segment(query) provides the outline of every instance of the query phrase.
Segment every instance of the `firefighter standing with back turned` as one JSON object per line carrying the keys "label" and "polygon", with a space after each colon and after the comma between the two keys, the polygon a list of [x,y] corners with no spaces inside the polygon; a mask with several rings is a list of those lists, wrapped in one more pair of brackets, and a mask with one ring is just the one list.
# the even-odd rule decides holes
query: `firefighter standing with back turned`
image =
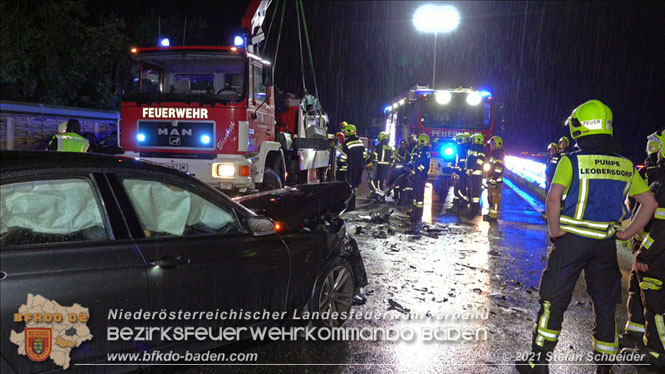
{"label": "firefighter standing with back turned", "polygon": [[[561,157],[557,143],[550,143],[547,148],[549,155],[546,162],[545,175],[545,189],[546,195],[549,190],[556,168]],[[541,214],[542,219],[547,220],[546,212],[543,210]]]}
{"label": "firefighter standing with back turned", "polygon": [[651,169],[650,178],[650,187],[656,198],[658,206],[650,222],[645,228],[644,238],[635,252],[635,262],[630,275],[629,290],[629,296],[627,304],[628,312],[628,322],[626,326],[626,331],[620,339],[620,344],[625,348],[622,353],[636,352],[644,355],[644,360],[634,362],[638,364],[649,363],[660,369],[665,369],[665,291],[663,287],[665,279],[665,127],[649,136],[649,141],[656,143],[658,147],[656,167]]}
{"label": "firefighter standing with back turned", "polygon": [[361,182],[362,175],[364,168],[364,158],[365,148],[356,133],[356,127],[349,123],[344,129],[346,139],[341,151],[347,155],[347,162],[348,166],[347,177],[347,182],[352,186],[353,196],[348,205],[348,210],[351,211],[355,209],[355,204],[357,189]]}
{"label": "firefighter standing with back turned", "polygon": [[[89,141],[84,137],[80,135],[80,124],[78,120],[74,119],[70,119],[65,123],[60,124],[58,127],[58,134],[53,137],[47,146],[47,150],[55,150],[61,152],[88,152],[90,147]],[[62,133],[61,132],[62,127],[66,128],[66,132]]]}
{"label": "firefighter standing with back turned", "polygon": [[418,145],[415,149],[412,155],[413,158],[411,166],[414,173],[413,196],[413,204],[414,208],[411,217],[411,222],[412,232],[415,238],[419,238],[422,227],[422,219],[424,203],[424,199],[425,185],[427,181],[430,164],[431,154],[429,145],[430,139],[427,134],[420,134],[418,137]]}
{"label": "firefighter standing with back turned", "polygon": [[461,208],[467,206],[468,202],[466,170],[466,159],[470,137],[470,133],[459,133],[454,136],[457,146],[457,151],[453,177],[454,194],[452,210],[457,211]]}
{"label": "firefighter standing with back turned", "polygon": [[468,190],[469,203],[463,212],[466,217],[471,219],[481,213],[480,200],[482,192],[482,187],[483,171],[485,160],[484,136],[478,133],[471,136],[469,148],[467,152],[466,161],[467,191]]}
{"label": "firefighter standing with back turned", "polygon": [[493,136],[488,142],[490,149],[490,156],[488,160],[490,168],[487,173],[488,194],[489,214],[483,217],[484,221],[497,222],[501,197],[501,190],[502,188],[505,153],[503,149],[503,141],[501,137],[497,136]]}
{"label": "firefighter standing with back turned", "polygon": [[[528,361],[516,361],[516,367],[520,373],[548,373],[548,364],[559,337],[564,313],[569,304],[580,273],[584,271],[586,288],[592,299],[595,321],[592,335],[593,358],[596,365],[596,373],[611,373],[612,357],[618,353],[618,338],[615,323],[616,304],[621,302],[621,275],[617,261],[616,239],[623,240],[632,236],[650,220],[657,206],[655,199],[643,179],[635,171],[631,161],[618,154],[619,148],[613,138],[613,116],[609,107],[597,100],[590,100],[577,107],[567,121],[572,138],[576,140],[579,150],[562,157],[558,165],[547,197],[546,208],[550,237],[554,245],[548,256],[547,266],[542,275],[539,292],[539,302],[540,306],[532,336],[531,354]],[[633,196],[642,205],[626,231],[616,231],[626,212],[624,204],[626,194]]]}
{"label": "firefighter standing with back turned", "polygon": [[370,171],[369,181],[372,195],[376,196],[380,202],[385,202],[384,182],[390,170],[390,166],[393,161],[393,156],[394,150],[388,143],[388,134],[385,132],[380,132],[377,137],[378,143],[374,149],[370,157],[375,166]]}

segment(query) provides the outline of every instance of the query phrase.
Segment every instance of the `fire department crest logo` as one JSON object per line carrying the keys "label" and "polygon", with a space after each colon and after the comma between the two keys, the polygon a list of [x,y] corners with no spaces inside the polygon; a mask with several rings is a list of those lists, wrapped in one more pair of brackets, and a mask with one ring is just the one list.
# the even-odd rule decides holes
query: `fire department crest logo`
{"label": "fire department crest logo", "polygon": [[27,328],[24,330],[25,336],[25,349],[27,357],[31,360],[39,362],[45,360],[50,356],[52,347],[52,328]]}

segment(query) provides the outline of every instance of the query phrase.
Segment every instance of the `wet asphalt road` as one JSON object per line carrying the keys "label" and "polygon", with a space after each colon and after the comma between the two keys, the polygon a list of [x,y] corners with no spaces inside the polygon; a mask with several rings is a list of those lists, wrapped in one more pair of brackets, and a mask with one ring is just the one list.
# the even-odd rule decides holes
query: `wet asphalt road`
{"label": "wet asphalt road", "polygon": [[[480,217],[469,223],[462,222],[436,204],[432,207],[433,222],[425,225],[425,236],[417,240],[404,233],[409,221],[403,210],[390,202],[383,204],[359,200],[358,210],[345,214],[350,231],[359,242],[369,280],[366,305],[352,307],[357,311],[372,317],[347,321],[347,327],[397,328],[416,332],[413,341],[279,342],[241,348],[243,352],[258,353],[258,365],[171,367],[152,368],[149,372],[210,373],[515,373],[512,363],[516,356],[528,352],[538,306],[538,286],[541,273],[545,266],[549,242],[546,227],[538,212],[539,204],[510,186],[504,184],[499,222],[491,225]],[[556,354],[564,355],[585,354],[591,350],[592,308],[581,277],[565,318]],[[594,367],[587,361],[574,359],[551,367],[550,373],[593,373]],[[615,366],[614,373],[656,373],[647,369],[630,366]],[[394,210],[387,223],[370,222],[366,217],[371,213],[387,213]],[[425,331],[438,328],[449,334],[425,342]],[[624,304],[617,307],[618,329],[622,329],[626,320]],[[457,337],[455,331],[475,334],[468,340]],[[385,239],[380,238],[390,229],[397,232]],[[390,307],[389,300],[402,307],[402,311]],[[406,309],[410,310],[412,318],[408,319]],[[361,233],[354,234],[359,226]]]}

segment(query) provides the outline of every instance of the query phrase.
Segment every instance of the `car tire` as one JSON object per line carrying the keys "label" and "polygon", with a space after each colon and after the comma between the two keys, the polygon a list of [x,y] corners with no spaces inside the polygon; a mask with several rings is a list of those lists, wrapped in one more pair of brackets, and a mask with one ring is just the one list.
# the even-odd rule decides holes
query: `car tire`
{"label": "car tire", "polygon": [[[310,305],[311,311],[316,314],[321,314],[322,312],[329,311],[327,318],[317,318],[312,321],[316,326],[331,327],[339,327],[346,321],[346,317],[352,306],[355,287],[355,279],[352,267],[344,258],[337,258],[326,265],[318,278]],[[336,316],[332,312],[338,312],[337,318],[332,318]],[[345,318],[341,318],[340,314],[345,314]]]}
{"label": "car tire", "polygon": [[270,168],[266,168],[264,172],[263,180],[260,190],[265,191],[277,189],[281,189],[283,187],[282,182],[278,174],[274,170]]}

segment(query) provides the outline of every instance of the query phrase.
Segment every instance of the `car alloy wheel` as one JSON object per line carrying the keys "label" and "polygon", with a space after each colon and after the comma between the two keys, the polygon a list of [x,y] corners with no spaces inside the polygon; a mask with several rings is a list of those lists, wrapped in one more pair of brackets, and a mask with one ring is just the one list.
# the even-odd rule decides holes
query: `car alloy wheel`
{"label": "car alloy wheel", "polygon": [[321,320],[322,324],[328,327],[337,327],[342,325],[346,318],[341,318],[340,313],[347,314],[351,307],[353,299],[354,283],[353,274],[347,264],[340,263],[329,271],[322,283],[318,299],[318,310],[323,313],[324,311],[330,313],[329,317]]}

